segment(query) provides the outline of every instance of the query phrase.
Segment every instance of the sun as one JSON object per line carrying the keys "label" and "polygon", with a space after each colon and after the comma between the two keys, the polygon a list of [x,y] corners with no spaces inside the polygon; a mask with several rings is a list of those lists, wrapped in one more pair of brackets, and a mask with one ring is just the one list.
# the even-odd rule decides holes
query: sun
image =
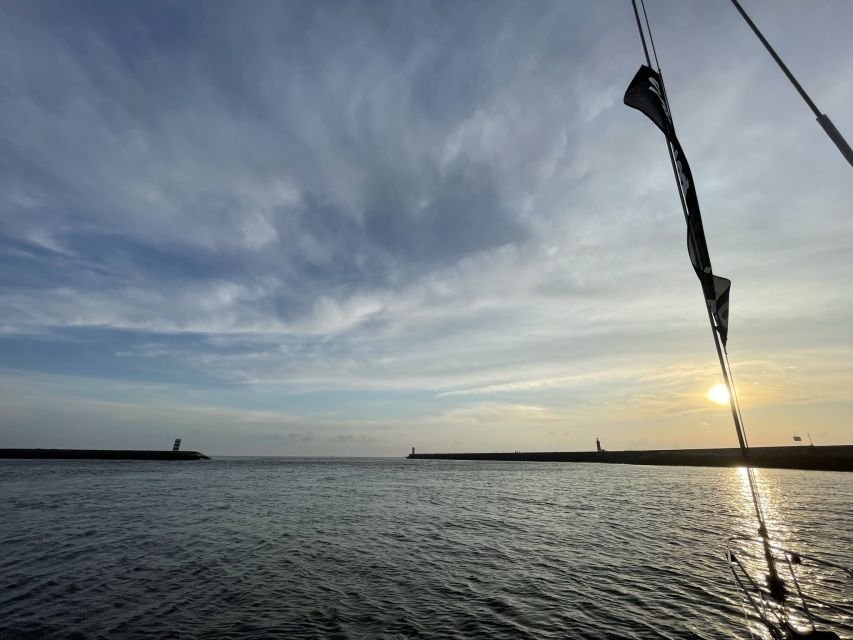
{"label": "sun", "polygon": [[706,395],[710,400],[718,404],[725,405],[729,405],[729,394],[725,384],[717,384],[708,391]]}

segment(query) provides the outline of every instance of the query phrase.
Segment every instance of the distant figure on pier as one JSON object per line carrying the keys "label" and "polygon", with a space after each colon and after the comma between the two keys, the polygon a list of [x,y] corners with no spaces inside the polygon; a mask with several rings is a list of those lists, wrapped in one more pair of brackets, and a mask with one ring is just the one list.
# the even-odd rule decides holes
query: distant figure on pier
{"label": "distant figure on pier", "polygon": [[602,453],[606,450],[602,449],[599,438],[597,436],[596,441],[596,448],[598,453]]}

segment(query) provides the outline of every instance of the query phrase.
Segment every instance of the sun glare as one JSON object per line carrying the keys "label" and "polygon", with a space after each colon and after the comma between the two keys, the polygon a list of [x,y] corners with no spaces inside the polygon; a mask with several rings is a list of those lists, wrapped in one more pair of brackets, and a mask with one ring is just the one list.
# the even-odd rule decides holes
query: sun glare
{"label": "sun glare", "polygon": [[729,394],[725,385],[723,384],[717,384],[708,391],[706,395],[710,400],[718,404],[725,405],[729,404]]}

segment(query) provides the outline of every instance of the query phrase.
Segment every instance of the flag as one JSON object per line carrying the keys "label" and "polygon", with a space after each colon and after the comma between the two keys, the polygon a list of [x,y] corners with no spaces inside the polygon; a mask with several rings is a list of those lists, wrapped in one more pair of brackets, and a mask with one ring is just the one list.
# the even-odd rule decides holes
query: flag
{"label": "flag", "polygon": [[674,162],[687,210],[687,245],[689,258],[702,287],[706,302],[714,320],[714,324],[724,348],[727,340],[730,280],[713,274],[692,173],[682,148],[676,136],[660,75],[644,64],[632,80],[624,96],[624,104],[642,112],[663,132],[672,148]]}
{"label": "flag", "polygon": [[727,341],[729,308],[729,295],[731,284],[729,279],[714,275],[713,277],[714,289],[714,296],[713,300],[706,299],[706,303],[708,304],[715,322],[715,327],[720,336],[723,346],[725,346]]}
{"label": "flag", "polygon": [[792,437],[795,442],[801,442],[802,440],[801,436],[799,436],[796,435]]}
{"label": "flag", "polygon": [[642,112],[655,123],[662,132],[671,140],[675,138],[674,128],[668,105],[664,97],[660,75],[647,66],[642,65],[628,87],[624,97],[625,104]]}

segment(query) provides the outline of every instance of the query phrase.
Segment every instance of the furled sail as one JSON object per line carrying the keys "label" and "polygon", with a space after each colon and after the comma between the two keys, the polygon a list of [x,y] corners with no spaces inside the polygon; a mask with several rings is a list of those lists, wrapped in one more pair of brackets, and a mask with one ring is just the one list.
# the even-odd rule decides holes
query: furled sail
{"label": "furled sail", "polygon": [[687,210],[687,241],[688,253],[695,272],[700,281],[707,304],[712,314],[716,330],[724,347],[727,341],[730,280],[713,274],[692,173],[682,148],[677,138],[659,74],[644,64],[632,80],[624,96],[624,103],[646,115],[664,134],[672,147],[674,159]]}

